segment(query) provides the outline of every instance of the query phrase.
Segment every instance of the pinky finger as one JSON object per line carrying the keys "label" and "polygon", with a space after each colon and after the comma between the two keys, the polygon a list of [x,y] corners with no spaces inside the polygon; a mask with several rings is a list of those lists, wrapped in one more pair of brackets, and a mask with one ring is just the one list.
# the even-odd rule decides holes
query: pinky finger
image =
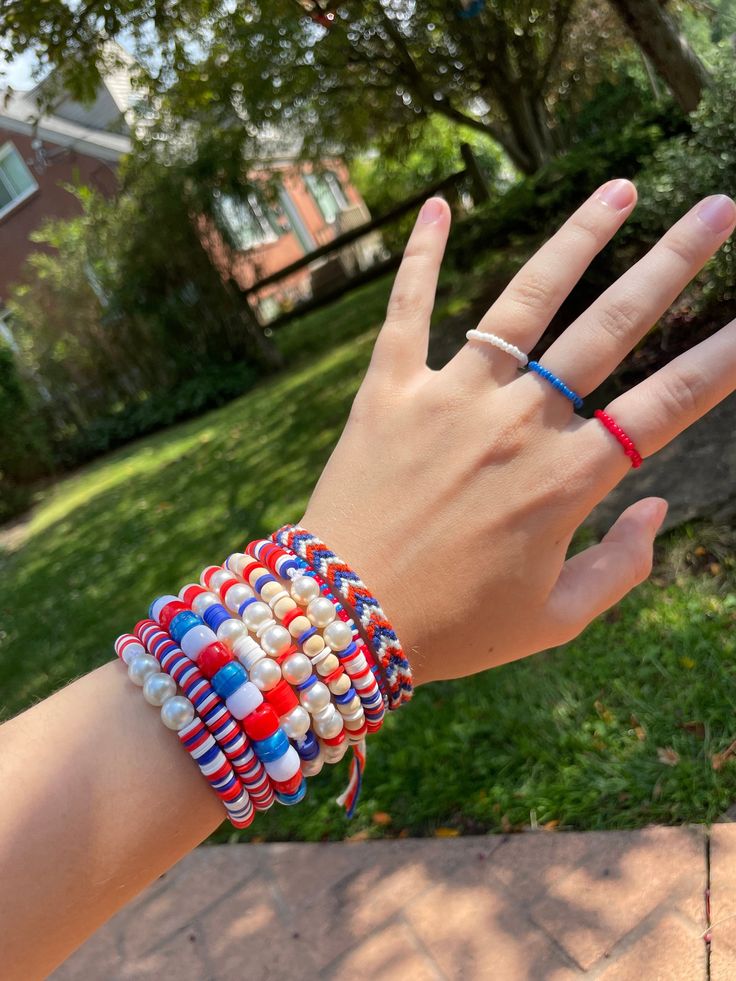
{"label": "pinky finger", "polygon": [[626,509],[599,544],[591,547],[567,560],[547,602],[546,617],[557,644],[564,643],[576,636],[596,617],[607,610],[648,577],[651,571],[654,538],[666,515],[667,502],[659,498],[645,498]]}

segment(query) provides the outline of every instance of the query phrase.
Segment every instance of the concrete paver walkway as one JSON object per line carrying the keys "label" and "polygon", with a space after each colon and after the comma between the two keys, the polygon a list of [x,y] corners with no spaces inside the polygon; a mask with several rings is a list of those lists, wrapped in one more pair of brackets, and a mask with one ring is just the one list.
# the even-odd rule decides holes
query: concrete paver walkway
{"label": "concrete paver walkway", "polygon": [[100,930],[52,976],[53,981],[95,981],[99,979],[175,979],[179,981],[228,981],[232,979],[342,979],[419,981],[445,979],[507,981],[564,981],[580,977],[616,981],[725,981],[736,977],[736,824],[721,824],[711,828],[653,828],[629,832],[558,833],[540,832],[519,835],[323,844],[224,845],[197,849]]}

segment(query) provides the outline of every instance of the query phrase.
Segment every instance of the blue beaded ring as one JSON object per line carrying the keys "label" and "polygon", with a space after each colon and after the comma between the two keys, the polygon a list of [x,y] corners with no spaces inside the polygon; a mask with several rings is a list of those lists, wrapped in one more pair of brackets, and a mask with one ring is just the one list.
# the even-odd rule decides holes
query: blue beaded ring
{"label": "blue beaded ring", "polygon": [[529,361],[527,366],[529,370],[533,371],[550,383],[553,387],[573,403],[575,409],[581,409],[583,405],[583,401],[582,397],[569,388],[562,380],[542,365],[535,361]]}

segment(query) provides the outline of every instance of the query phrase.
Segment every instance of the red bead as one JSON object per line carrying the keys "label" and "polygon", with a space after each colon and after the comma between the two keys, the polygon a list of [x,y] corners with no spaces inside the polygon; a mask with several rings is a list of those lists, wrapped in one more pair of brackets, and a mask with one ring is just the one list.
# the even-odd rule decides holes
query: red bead
{"label": "red bead", "polygon": [[290,655],[298,652],[298,648],[294,643],[289,648],[275,659],[280,666]]}
{"label": "red bead", "polygon": [[164,606],[159,613],[159,621],[160,625],[164,630],[168,631],[170,625],[175,616],[182,612],[189,611],[189,607],[185,603],[178,601],[172,601]]}
{"label": "red bead", "polygon": [[289,685],[285,680],[281,680],[273,689],[264,693],[264,697],[277,713],[280,716],[284,715],[300,704],[297,696]]}
{"label": "red bead", "polygon": [[335,681],[342,676],[345,672],[342,666],[338,666],[338,668],[333,671],[322,679],[325,684],[329,684]]}
{"label": "red bead", "polygon": [[234,659],[233,655],[227,646],[220,642],[214,642],[203,649],[197,660],[198,667],[207,678],[212,678],[220,668]]}
{"label": "red bead", "polygon": [[279,727],[279,719],[274,709],[268,703],[263,703],[256,708],[243,722],[243,727],[250,738],[256,740],[260,740],[265,739],[274,734]]}
{"label": "red bead", "polygon": [[219,587],[219,591],[221,598],[225,601],[227,593],[233,586],[241,584],[238,579],[232,577]]}
{"label": "red bead", "polygon": [[196,597],[207,591],[205,588],[200,585],[192,584],[183,591],[182,596],[183,599],[190,607]]}
{"label": "red bead", "polygon": [[211,579],[215,572],[223,571],[220,566],[207,566],[203,571],[201,575],[201,579],[203,579],[206,584],[209,589]]}
{"label": "red bead", "polygon": [[295,793],[299,788],[303,779],[303,775],[300,769],[293,777],[283,781],[272,781],[272,785],[274,789],[280,792],[288,794]]}
{"label": "red bead", "polygon": [[337,736],[328,738],[322,738],[322,742],[326,745],[332,746],[336,746],[340,745],[344,742],[346,738],[346,734],[344,728]]}
{"label": "red bead", "polygon": [[249,582],[251,573],[256,570],[263,569],[263,564],[259,561],[255,561],[245,566],[241,574],[243,579],[247,582]]}
{"label": "red bead", "polygon": [[304,615],[304,611],[297,606],[297,607],[289,611],[282,619],[282,624],[287,630],[289,626],[294,619],[301,615]]}

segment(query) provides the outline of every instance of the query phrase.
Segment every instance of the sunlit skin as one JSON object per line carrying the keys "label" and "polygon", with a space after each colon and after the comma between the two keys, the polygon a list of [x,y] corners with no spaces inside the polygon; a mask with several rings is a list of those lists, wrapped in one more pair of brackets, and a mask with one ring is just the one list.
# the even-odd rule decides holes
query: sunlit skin
{"label": "sunlit skin", "polygon": [[[627,509],[599,544],[566,561],[570,537],[596,504],[625,476],[631,463],[601,423],[576,416],[571,404],[536,374],[520,374],[516,361],[501,350],[471,340],[440,372],[426,367],[429,322],[451,215],[443,200],[429,200],[411,235],[370,365],[341,438],[316,487],[302,522],[351,562],[380,598],[412,657],[417,684],[475,673],[565,642],[647,577],[651,567],[653,539],[667,509],[663,500],[649,497]],[[84,677],[0,728],[0,773],[5,791],[0,802],[0,916],[3,926],[3,978],[26,980],[45,976],[104,921],[214,830],[222,820],[222,808],[170,731],[113,662]],[[736,208],[728,198],[717,196],[702,201],[551,345],[541,362],[583,396],[599,386],[734,229]],[[635,206],[635,189],[628,181],[612,181],[597,191],[518,274],[478,325],[529,352],[592,258],[615,233]],[[736,323],[731,323],[606,407],[647,459],[736,388]]]}

